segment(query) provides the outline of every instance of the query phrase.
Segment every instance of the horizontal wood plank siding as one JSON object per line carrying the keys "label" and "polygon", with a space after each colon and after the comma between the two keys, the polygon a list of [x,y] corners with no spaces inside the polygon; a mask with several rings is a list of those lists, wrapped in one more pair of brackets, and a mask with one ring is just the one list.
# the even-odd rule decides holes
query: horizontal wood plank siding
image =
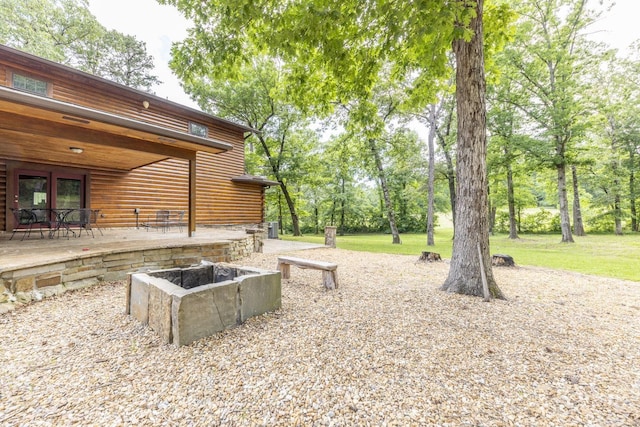
{"label": "horizontal wood plank siding", "polygon": [[[45,67],[34,67],[34,63],[21,63],[5,61],[0,57],[0,85],[11,86],[6,78],[9,70],[23,73],[30,76],[44,80],[52,84],[52,98],[64,102],[111,113],[187,133],[189,132],[189,122],[194,122],[208,127],[208,137],[227,143],[242,142],[244,135],[244,130],[231,124],[196,110],[169,103],[158,97],[138,91],[133,91],[99,80],[88,81],[85,74],[72,74],[50,69]],[[143,101],[149,102],[148,108],[144,108]]]}
{"label": "horizontal wood plank siding", "polygon": [[188,210],[188,162],[181,160],[167,160],[155,164],[146,166],[127,173],[116,172],[94,171],[91,175],[91,186],[92,208],[101,210],[100,224],[106,227],[130,227],[135,226],[136,217],[134,211],[135,207],[140,210],[138,222],[147,222],[148,218],[154,216],[156,211],[161,209],[180,210]]}
{"label": "horizontal wood plank siding", "polygon": [[[6,162],[2,159],[0,159],[0,206],[8,206],[7,193],[7,167]],[[0,230],[5,230],[7,226],[7,214],[6,209],[0,209]]]}
{"label": "horizontal wood plank siding", "polygon": [[[102,211],[104,217],[100,218],[100,224],[105,227],[135,227],[135,208],[140,209],[139,222],[145,222],[154,216],[156,211],[161,209],[188,210],[188,162],[180,160],[167,160],[155,164],[143,167],[128,173],[95,171],[91,175],[91,207]],[[198,225],[248,224],[262,222],[263,212],[262,186],[234,183],[230,179],[241,174],[242,170],[238,172],[237,167],[228,164],[229,159],[218,159],[223,156],[200,153],[197,160],[197,209],[196,216]]]}

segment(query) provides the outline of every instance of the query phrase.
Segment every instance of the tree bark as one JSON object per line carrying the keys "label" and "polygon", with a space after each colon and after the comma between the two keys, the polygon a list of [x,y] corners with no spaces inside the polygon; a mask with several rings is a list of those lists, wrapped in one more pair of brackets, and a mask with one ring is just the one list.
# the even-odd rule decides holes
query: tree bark
{"label": "tree bark", "polygon": [[341,189],[342,195],[340,205],[341,203],[340,222],[340,236],[344,236],[345,214],[345,182],[344,178],[342,178],[341,183]]}
{"label": "tree bark", "polygon": [[288,188],[278,174],[277,176],[277,180],[280,184],[281,191],[285,198],[288,207],[292,222],[292,230],[294,236],[301,236],[298,216],[295,209],[295,205],[288,191]]}
{"label": "tree bark", "polygon": [[391,231],[393,244],[401,244],[399,232],[397,228],[394,210],[391,201],[390,194],[382,161],[374,140],[370,138],[368,141],[370,150],[374,158],[377,170],[378,177],[383,195],[383,199]]}
{"label": "tree bark", "polygon": [[[265,152],[273,173],[280,185],[281,192],[284,196],[289,210],[292,221],[292,230],[294,236],[301,236],[298,216],[295,208],[295,204],[288,191],[288,189],[281,175],[280,170],[279,162],[273,157],[265,140],[262,136],[258,135],[258,138]],[[281,143],[280,153],[282,153],[284,142],[284,137]],[[282,226],[282,221],[280,220],[281,228]]]}
{"label": "tree bark", "polygon": [[487,188],[488,201],[489,217],[489,233],[492,237],[494,234],[495,220],[497,212],[497,208],[493,203],[492,205],[490,194],[491,196],[491,188],[489,185]]}
{"label": "tree bark", "polygon": [[429,124],[430,128],[428,138],[428,159],[429,163],[428,170],[428,200],[427,223],[427,246],[435,246],[434,233],[434,191],[435,169],[435,152],[434,141],[436,134],[436,121],[437,117],[436,110],[436,104],[432,104],[429,109]]}
{"label": "tree bark", "polygon": [[611,166],[614,178],[613,183],[613,189],[614,201],[613,205],[614,225],[614,235],[622,235],[622,221],[621,198],[621,185],[619,175],[620,175],[619,168],[619,158],[617,145],[613,140],[611,146],[614,157],[611,162]]}
{"label": "tree bark", "polygon": [[507,166],[507,196],[508,200],[509,220],[509,239],[518,239],[516,216],[515,207],[515,201],[513,179],[513,172],[511,163],[509,162]]}
{"label": "tree bark", "polygon": [[445,157],[446,165],[446,176],[448,183],[453,226],[455,235],[455,215],[456,209],[455,178],[455,173],[453,160],[446,143],[446,138],[450,133],[451,125],[453,118],[453,104],[447,116],[444,135],[437,131],[438,142]]}
{"label": "tree bark", "polygon": [[631,222],[631,230],[635,232],[640,231],[638,221],[636,203],[635,172],[634,174],[635,166],[635,151],[630,149],[630,156],[629,160],[631,167],[630,166],[629,183],[630,206]]}
{"label": "tree bark", "polygon": [[620,194],[616,192],[614,199],[614,225],[615,223],[614,234],[617,235],[623,235],[622,228],[622,221],[621,219],[622,215],[620,203],[621,199]]}
{"label": "tree bark", "polygon": [[456,88],[458,124],[457,155],[456,224],[449,274],[441,288],[446,291],[483,297],[482,265],[490,295],[496,298],[504,298],[493,277],[489,247],[487,179],[486,164],[486,116],[482,18],[483,0],[464,0],[464,4],[470,7],[475,7],[476,15],[469,23],[474,35],[469,42],[459,38],[453,41],[453,49],[456,59]]}
{"label": "tree bark", "polygon": [[579,187],[578,182],[577,169],[575,165],[571,165],[572,172],[573,194],[573,220],[574,224],[573,229],[575,235],[580,236],[585,236],[586,234],[584,228],[581,212],[581,207],[579,195]]}
{"label": "tree bark", "polygon": [[564,162],[562,162],[556,166],[557,172],[557,180],[558,194],[560,217],[561,232],[562,236],[561,243],[572,243],[574,242],[571,231],[568,207],[568,202],[566,184],[566,167]]}

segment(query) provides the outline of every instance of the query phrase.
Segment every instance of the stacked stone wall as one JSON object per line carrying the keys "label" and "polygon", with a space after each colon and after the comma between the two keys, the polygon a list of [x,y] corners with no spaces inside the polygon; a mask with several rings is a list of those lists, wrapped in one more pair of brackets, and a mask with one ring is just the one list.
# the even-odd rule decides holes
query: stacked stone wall
{"label": "stacked stone wall", "polygon": [[49,263],[45,260],[38,266],[10,269],[0,271],[0,313],[10,311],[17,306],[55,295],[59,295],[71,290],[89,287],[104,281],[126,280],[128,273],[177,267],[183,267],[199,263],[203,260],[214,262],[232,262],[246,257],[261,247],[261,235],[248,234],[245,238],[207,243],[189,244],[172,247],[150,248],[135,250],[112,251],[107,253],[76,256],[67,260]]}
{"label": "stacked stone wall", "polygon": [[[126,295],[126,312],[155,331],[165,343],[184,345],[240,324],[253,317],[281,308],[281,276],[279,272],[262,270],[225,264],[214,264],[182,269],[171,269],[132,274],[129,278]],[[214,281],[216,269],[221,269],[229,273],[230,280]]]}

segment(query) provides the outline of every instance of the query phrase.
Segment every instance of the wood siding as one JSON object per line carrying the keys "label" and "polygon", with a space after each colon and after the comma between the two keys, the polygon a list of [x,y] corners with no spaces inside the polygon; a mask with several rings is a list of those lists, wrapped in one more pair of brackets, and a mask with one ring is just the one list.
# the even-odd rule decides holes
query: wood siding
{"label": "wood siding", "polygon": [[[233,150],[220,154],[198,153],[196,175],[197,225],[247,224],[262,222],[264,210],[263,186],[254,184],[234,183],[232,179],[244,173],[244,134],[247,129],[190,108],[184,107],[156,96],[127,88],[74,70],[21,54],[0,56],[0,85],[11,86],[8,77],[12,71],[47,81],[52,84],[52,99],[111,113],[183,132],[189,132],[189,121],[208,126],[208,138],[232,144]],[[98,224],[104,227],[132,227],[136,225],[135,208],[140,210],[138,223],[146,222],[159,209],[188,210],[188,188],[189,168],[188,161],[180,159],[169,159],[141,167],[130,172],[92,168],[87,177],[91,207],[103,211]],[[7,209],[0,210],[0,230],[11,229],[6,219],[9,205],[7,198],[7,162],[0,158],[0,201]],[[11,141],[0,141],[3,145],[15,143]],[[142,102],[147,101],[150,105],[145,109]],[[13,160],[29,161],[28,157]]]}
{"label": "wood siding", "polygon": [[[6,162],[2,159],[0,159],[0,206],[8,206],[7,179],[7,167]],[[6,209],[0,209],[0,230],[4,230],[7,229],[7,224],[6,217],[8,213]]]}
{"label": "wood siding", "polygon": [[[128,173],[96,171],[91,174],[92,209],[101,209],[103,215],[100,219],[100,224],[105,227],[134,227],[136,219],[134,209],[140,209],[138,220],[140,224],[155,216],[155,211],[162,209],[179,210],[188,210],[188,161],[168,160],[156,164],[147,166]],[[212,167],[218,162],[205,162],[199,155],[197,167],[197,225],[249,224],[261,222],[263,217],[262,200],[262,187],[254,185],[238,184],[232,182],[229,176]]]}
{"label": "wood siding", "polygon": [[[199,111],[177,106],[153,95],[142,92],[129,90],[117,90],[112,83],[95,81],[89,82],[84,79],[72,79],[67,76],[43,72],[20,64],[5,64],[0,58],[0,85],[9,86],[8,76],[10,72],[16,72],[46,81],[52,85],[52,98],[56,100],[111,113],[187,133],[189,132],[189,122],[195,122],[207,126],[209,137],[224,142],[232,143],[243,140],[243,130],[227,122],[214,119],[210,116]],[[149,102],[149,106],[146,110],[143,105],[143,101]]]}

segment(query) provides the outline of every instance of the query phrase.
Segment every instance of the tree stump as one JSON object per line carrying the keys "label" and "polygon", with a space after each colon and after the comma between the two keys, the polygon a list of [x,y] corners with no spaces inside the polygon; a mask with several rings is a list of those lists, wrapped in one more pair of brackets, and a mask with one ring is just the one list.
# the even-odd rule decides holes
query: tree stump
{"label": "tree stump", "polygon": [[326,226],[325,229],[325,245],[332,248],[336,248],[336,233],[337,227],[333,226]]}
{"label": "tree stump", "polygon": [[423,251],[421,255],[418,260],[418,262],[427,262],[442,261],[442,259],[439,253],[431,252],[427,251]]}
{"label": "tree stump", "polygon": [[515,265],[514,259],[511,256],[502,254],[496,254],[492,256],[492,264],[493,266],[497,266],[514,267]]}

